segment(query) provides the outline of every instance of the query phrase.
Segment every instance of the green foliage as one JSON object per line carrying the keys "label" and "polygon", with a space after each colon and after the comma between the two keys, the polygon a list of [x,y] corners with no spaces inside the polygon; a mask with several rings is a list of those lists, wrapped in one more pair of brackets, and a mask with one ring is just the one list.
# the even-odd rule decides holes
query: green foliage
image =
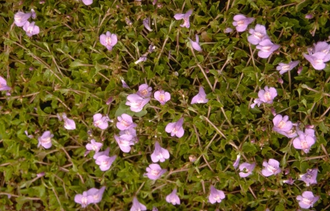
{"label": "green foliage", "polygon": [[[80,205],[74,202],[74,196],[94,187],[107,186],[102,201],[95,205],[89,205],[85,210],[129,210],[134,196],[150,210],[155,206],[160,210],[265,210],[297,210],[299,206],[295,197],[308,189],[320,198],[314,206],[314,210],[328,210],[330,169],[328,146],[330,123],[329,113],[330,73],[329,65],[322,71],[315,71],[302,54],[317,41],[327,41],[330,33],[328,12],[330,8],[328,0],[282,1],[247,0],[221,1],[158,0],[156,6],[149,1],[127,1],[95,0],[92,5],[86,6],[79,0],[16,1],[8,0],[0,5],[0,74],[12,89],[9,96],[2,90],[0,95],[0,210],[84,210]],[[233,28],[232,21],[236,13],[256,18],[252,25],[263,24],[273,42],[282,46],[268,59],[259,58],[255,47],[247,42],[248,31],[223,33],[227,27]],[[304,127],[308,125],[314,125],[317,140],[308,154],[292,147],[292,140],[272,131],[272,109]],[[161,106],[153,97],[141,112],[135,113],[125,104],[127,96],[136,92],[139,84],[147,83],[154,90],[164,90],[171,93],[171,100]],[[113,136],[120,132],[116,127],[116,117],[124,113],[132,115],[137,126],[138,141],[128,153],[122,153]],[[168,171],[158,180],[152,182],[145,175],[156,140],[170,152],[170,159],[159,165]],[[94,151],[85,156],[85,146],[92,139],[103,143],[103,150],[110,146],[110,155],[118,155],[109,171],[101,171],[93,158]],[[37,17],[34,21],[40,28],[40,34],[28,37],[22,29],[14,24],[14,14],[19,11],[29,12],[32,8],[36,11]],[[276,87],[278,94],[272,105],[263,104],[259,107],[250,108],[259,90],[266,86]],[[254,173],[246,178],[241,178],[233,165],[237,154],[241,154],[241,162],[257,163]],[[279,161],[283,173],[266,178],[261,174],[263,161],[273,158]],[[183,116],[185,135],[181,138],[172,137],[164,131],[167,124],[176,121]],[[275,68],[280,63],[299,59],[302,70],[299,75],[295,69],[281,76]],[[113,120],[108,129],[103,131],[93,126],[93,116],[96,112],[107,115]],[[313,168],[318,168],[318,183],[307,188],[298,176]],[[118,42],[110,52],[101,44],[99,36],[108,31],[118,35]],[[226,198],[219,204],[209,204],[208,197],[211,184],[225,192]],[[38,139],[47,129],[54,134],[51,149],[38,148]],[[193,8],[189,29],[180,27],[182,20],[177,21],[172,17],[177,13],[183,13]],[[74,130],[66,130],[56,116],[63,113],[73,119],[78,127]],[[197,94],[199,86],[203,86],[207,95],[208,103],[191,105],[191,98]],[[175,207],[164,200],[175,187],[182,202]],[[199,35],[202,52],[193,51],[188,38],[195,40],[195,34]],[[148,49],[150,44],[155,46],[155,51],[149,53],[145,62],[134,64]],[[151,21],[151,33],[143,27],[142,21],[149,16]],[[296,180],[292,186],[282,182],[290,177]],[[125,81],[131,89],[123,88],[121,80]],[[306,19],[305,14],[313,14],[313,19]],[[282,77],[283,83],[277,82]]]}

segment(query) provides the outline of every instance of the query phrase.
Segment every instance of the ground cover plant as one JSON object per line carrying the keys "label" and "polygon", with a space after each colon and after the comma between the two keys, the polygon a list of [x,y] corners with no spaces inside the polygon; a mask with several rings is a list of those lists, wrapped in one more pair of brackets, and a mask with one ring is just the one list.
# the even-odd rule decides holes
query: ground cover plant
{"label": "ground cover plant", "polygon": [[120,1],[100,0],[10,0],[1,2],[0,101],[0,210],[259,210],[330,210],[329,184],[330,170],[328,147],[330,121],[329,114],[330,68],[327,63],[330,59],[330,29],[329,18],[330,2],[326,0],[276,0],[272,1],[258,0],[199,1],[179,0]]}

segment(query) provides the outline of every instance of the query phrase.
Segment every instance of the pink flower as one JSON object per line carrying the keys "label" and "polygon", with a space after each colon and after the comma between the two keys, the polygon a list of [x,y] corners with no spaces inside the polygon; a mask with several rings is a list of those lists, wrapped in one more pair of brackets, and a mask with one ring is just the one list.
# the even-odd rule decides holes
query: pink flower
{"label": "pink flower", "polygon": [[82,208],[84,208],[88,206],[88,205],[94,201],[93,196],[88,195],[86,190],[85,192],[84,190],[83,194],[79,194],[75,195],[74,201],[79,204],[81,204]]}
{"label": "pink flower", "polygon": [[250,29],[249,32],[251,34],[248,38],[249,43],[253,44],[254,45],[258,45],[263,39],[268,38],[269,38],[267,34],[265,26],[258,24],[255,27],[255,29]]}
{"label": "pink flower", "polygon": [[7,91],[11,89],[8,85],[7,87],[7,83],[6,80],[2,77],[0,75],[0,91]]}
{"label": "pink flower", "polygon": [[94,115],[93,118],[93,124],[94,126],[99,128],[103,130],[107,129],[108,127],[108,121],[110,121],[109,117],[107,116],[102,116],[102,114],[98,113]]}
{"label": "pink flower", "polygon": [[283,116],[279,114],[278,114],[274,117],[273,121],[274,127],[273,125],[273,130],[285,136],[288,136],[288,134],[291,130],[292,131],[293,126],[292,122],[288,120],[288,116],[281,117]]}
{"label": "pink flower", "polygon": [[119,132],[119,136],[126,135],[127,135],[131,136],[132,139],[130,140],[135,143],[136,142],[138,142],[138,139],[136,134],[136,130],[133,128],[131,128],[126,130],[122,130]]}
{"label": "pink flower", "polygon": [[246,30],[249,24],[253,22],[254,20],[254,18],[249,18],[241,14],[237,14],[239,15],[235,15],[233,19],[234,19],[233,24],[233,26],[235,26],[237,31],[240,32],[242,32]]}
{"label": "pink flower", "polygon": [[34,22],[31,23],[27,21],[24,25],[23,28],[24,31],[26,32],[27,36],[31,37],[31,36],[39,34],[40,30],[38,26],[34,24],[36,23]]}
{"label": "pink flower", "polygon": [[157,100],[163,105],[172,98],[171,97],[171,96],[169,92],[166,92],[162,90],[158,91],[157,90],[154,94],[154,98]]}
{"label": "pink flower", "polygon": [[279,166],[279,162],[277,160],[273,159],[269,159],[269,161],[268,162],[264,161],[263,163],[264,169],[262,169],[262,175],[266,177],[268,177],[272,175],[276,175],[280,173],[281,171],[280,167]]}
{"label": "pink flower", "polygon": [[116,46],[117,40],[117,36],[116,34],[112,34],[108,31],[107,30],[106,34],[101,34],[100,37],[100,43],[104,46],[105,46],[110,52],[115,44]]}
{"label": "pink flower", "polygon": [[196,36],[196,41],[193,41],[189,38],[188,38],[193,49],[195,49],[197,51],[202,52],[202,49],[200,45],[199,44],[199,37],[196,33],[195,38]]}
{"label": "pink flower", "polygon": [[206,94],[203,87],[201,85],[199,88],[199,93],[192,98],[191,104],[194,104],[199,103],[197,104],[207,103],[208,101],[207,97],[206,99]]}
{"label": "pink flower", "polygon": [[99,165],[101,171],[105,171],[109,170],[112,164],[116,158],[117,156],[115,155],[110,157],[106,155],[100,155],[102,156],[98,156],[95,162],[98,166]]}
{"label": "pink flower", "polygon": [[329,61],[328,55],[322,52],[317,52],[310,55],[311,54],[303,54],[304,57],[310,62],[314,69],[318,70],[322,70],[324,69],[326,65],[326,64],[324,63]]}
{"label": "pink flower", "polygon": [[178,195],[177,194],[177,189],[174,189],[170,194],[166,196],[166,200],[168,203],[172,203],[174,205],[178,204],[179,206],[180,202],[180,199]]}
{"label": "pink flower", "polygon": [[121,150],[122,151],[126,153],[130,152],[131,148],[131,145],[134,145],[134,142],[132,141],[133,137],[132,135],[125,135],[127,134],[119,136],[115,135],[114,137],[118,144]]}
{"label": "pink flower", "polygon": [[75,202],[81,204],[84,209],[87,205],[88,205],[92,203],[93,204],[99,203],[102,199],[105,188],[104,186],[100,189],[92,188],[87,191],[84,191],[83,194],[77,194],[74,199]]}
{"label": "pink flower", "polygon": [[88,6],[89,4],[90,6],[93,2],[93,0],[82,0],[83,3]]}
{"label": "pink flower", "polygon": [[135,128],[137,126],[134,122],[133,124],[133,120],[131,116],[127,114],[123,113],[122,115],[117,117],[118,121],[116,124],[117,128],[120,130],[129,130],[127,129]]}
{"label": "pink flower", "polygon": [[51,138],[55,135],[51,134],[51,132],[49,131],[45,131],[42,135],[42,136],[38,138],[39,143],[38,146],[39,147],[40,145],[44,147],[45,149],[49,149],[52,145]]}
{"label": "pink flower", "polygon": [[295,198],[298,200],[299,204],[300,207],[304,209],[308,209],[313,206],[316,201],[318,201],[319,197],[318,196],[314,196],[312,192],[310,191],[304,191],[301,197],[301,195],[300,195]]}
{"label": "pink flower", "polygon": [[137,93],[136,94],[143,98],[149,98],[151,96],[152,88],[153,87],[149,87],[147,84],[143,84],[141,85],[140,85]]}
{"label": "pink flower", "polygon": [[306,153],[308,153],[310,149],[315,142],[316,142],[316,138],[314,134],[314,129],[305,129],[305,132],[301,131],[297,131],[298,137],[296,137],[293,141],[293,145],[295,149],[299,149],[303,150]]}
{"label": "pink flower", "polygon": [[[76,126],[74,120],[67,118],[66,114],[64,113],[63,112],[62,117],[64,121],[64,128],[68,130],[72,130],[76,129]],[[61,120],[60,116],[59,119]]]}
{"label": "pink flower", "polygon": [[149,167],[146,168],[147,173],[144,175],[148,176],[148,178],[152,180],[156,180],[163,174],[167,171],[166,170],[161,168],[158,164],[150,164]]}
{"label": "pink flower", "polygon": [[190,10],[189,10],[184,14],[178,13],[180,14],[175,14],[174,18],[177,20],[182,20],[183,18],[184,23],[179,26],[183,27],[190,28],[190,23],[189,18],[191,15],[193,11],[192,9]]}
{"label": "pink flower", "polygon": [[28,21],[28,20],[31,16],[32,15],[31,13],[17,12],[14,16],[14,22],[16,26],[21,27],[25,25]]}
{"label": "pink flower", "polygon": [[95,153],[93,157],[95,160],[100,156],[104,155],[109,156],[110,148],[109,147],[104,151],[100,151]]}
{"label": "pink flower", "polygon": [[263,40],[259,42],[259,43],[256,48],[259,49],[258,56],[262,58],[267,58],[276,50],[280,47],[280,46],[273,43],[272,43],[270,39],[267,38]]}
{"label": "pink flower", "polygon": [[151,159],[154,163],[159,162],[157,161],[163,162],[167,159],[169,159],[170,155],[168,150],[163,148],[160,146],[158,141],[155,142],[155,147],[154,151],[151,155]]}
{"label": "pink flower", "polygon": [[98,152],[103,145],[102,143],[97,142],[93,139],[92,139],[90,144],[89,142],[86,146],[86,149],[90,151],[92,150],[96,152]]}
{"label": "pink flower", "polygon": [[255,163],[249,164],[251,163],[245,163],[247,162],[243,163],[239,166],[239,168],[241,172],[239,173],[240,177],[244,178],[247,177],[252,174],[253,171],[256,165]]}
{"label": "pink flower", "polygon": [[184,130],[182,126],[183,124],[183,118],[181,118],[176,122],[168,123],[165,129],[165,130],[167,133],[171,133],[171,136],[178,136],[176,137],[181,138],[184,134]]}
{"label": "pink flower", "polygon": [[276,89],[272,87],[268,88],[268,86],[265,86],[264,91],[262,88],[258,93],[258,97],[260,98],[255,99],[253,105],[252,103],[251,108],[254,108],[256,104],[259,106],[263,103],[271,104],[273,103],[273,99],[277,96],[277,91]]}
{"label": "pink flower", "polygon": [[212,204],[216,203],[220,203],[225,197],[225,196],[224,192],[213,187],[215,186],[211,185],[210,189],[209,202]]}
{"label": "pink flower", "polygon": [[146,206],[139,202],[137,198],[135,196],[133,199],[133,203],[131,208],[130,211],[143,211],[147,210]]}
{"label": "pink flower", "polygon": [[300,61],[291,61],[293,62],[289,62],[288,64],[283,63],[279,63],[279,64],[276,68],[276,69],[281,72],[279,72],[281,75],[287,72],[288,71],[292,70],[294,68],[298,65]]}
{"label": "pink flower", "polygon": [[150,101],[150,98],[147,98],[145,99],[136,94],[131,94],[127,96],[127,100],[125,104],[129,106],[130,106],[130,110],[134,112],[138,112],[142,111],[143,107]]}

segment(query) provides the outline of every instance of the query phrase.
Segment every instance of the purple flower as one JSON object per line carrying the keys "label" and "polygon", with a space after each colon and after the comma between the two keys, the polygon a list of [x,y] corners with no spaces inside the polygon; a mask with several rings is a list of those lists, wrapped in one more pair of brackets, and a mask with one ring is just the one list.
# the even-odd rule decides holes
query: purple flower
{"label": "purple flower", "polygon": [[155,147],[154,151],[151,155],[151,159],[154,163],[159,162],[157,161],[163,162],[167,159],[169,159],[170,155],[168,150],[161,147],[158,141],[155,142]]}
{"label": "purple flower", "polygon": [[93,200],[94,201],[90,202],[90,203],[96,204],[100,202],[101,202],[103,195],[103,194],[105,190],[105,186],[101,187],[100,189],[92,188],[87,191],[87,195],[90,196],[92,196]]}
{"label": "purple flower", "polygon": [[90,144],[89,142],[86,146],[86,149],[90,151],[92,150],[96,152],[98,152],[103,145],[102,143],[97,142],[93,139],[92,139]]}
{"label": "purple flower", "polygon": [[122,115],[117,117],[118,121],[116,124],[117,128],[120,130],[129,130],[127,129],[135,128],[137,126],[134,122],[133,124],[133,120],[131,116],[127,114],[123,113]]}
{"label": "purple flower", "polygon": [[266,177],[268,177],[272,175],[276,175],[280,173],[281,171],[280,167],[279,166],[279,162],[277,160],[273,159],[269,159],[269,161],[268,162],[264,161],[263,163],[264,169],[262,169],[262,175]]}
{"label": "purple flower", "polygon": [[17,12],[14,16],[14,22],[16,26],[21,27],[25,25],[28,21],[28,20],[31,16],[32,15],[31,13]]}
{"label": "purple flower", "polygon": [[7,83],[6,80],[2,77],[0,75],[0,91],[7,91],[11,89],[8,85],[7,87]]}
{"label": "purple flower", "polygon": [[303,55],[312,65],[314,69],[318,70],[322,70],[326,67],[325,62],[329,61],[327,57],[328,57],[327,54],[326,54],[322,52],[318,52],[311,55],[307,54],[303,54]]}
{"label": "purple flower", "polygon": [[114,136],[121,150],[122,151],[126,153],[130,152],[131,148],[131,145],[134,145],[134,142],[132,142],[133,136],[131,135],[125,135],[127,134],[119,136],[116,135]]}
{"label": "purple flower", "polygon": [[147,84],[143,84],[141,85],[140,85],[137,93],[136,94],[143,98],[149,98],[151,96],[152,88],[153,87],[149,87]]}
{"label": "purple flower", "polygon": [[67,118],[66,114],[64,113],[63,112],[62,117],[64,121],[64,128],[68,130],[72,130],[76,129],[76,126],[74,120]]}
{"label": "purple flower", "polygon": [[99,203],[102,199],[103,194],[105,189],[104,185],[101,189],[92,188],[87,191],[84,191],[83,194],[77,194],[74,199],[75,202],[81,204],[84,209],[87,205],[88,205],[92,203],[94,204]]}
{"label": "purple flower", "polygon": [[228,27],[228,29],[227,27],[224,31],[224,33],[229,33],[233,32],[233,29]]}
{"label": "purple flower", "polygon": [[300,179],[299,180],[303,181],[307,184],[305,185],[308,186],[311,184],[317,184],[317,179],[318,169],[316,168],[314,169],[308,169],[306,173],[302,175],[300,175]]}
{"label": "purple flower", "polygon": [[31,15],[32,19],[36,19],[37,15],[36,17],[36,13],[33,8],[32,10],[31,8]]}
{"label": "purple flower", "polygon": [[295,198],[299,201],[298,202],[300,207],[304,209],[308,209],[313,206],[316,201],[318,201],[319,197],[317,196],[314,197],[313,193],[310,191],[304,191],[302,194],[302,196],[300,195]]}
{"label": "purple flower", "polygon": [[131,208],[130,211],[143,211],[147,210],[146,206],[139,202],[137,198],[135,196],[133,199],[133,203]]}
{"label": "purple flower", "polygon": [[298,137],[296,137],[293,141],[293,145],[295,149],[299,149],[303,150],[306,153],[308,153],[312,145],[316,142],[316,138],[314,134],[315,133],[314,129],[305,129],[305,132],[301,131],[297,131]]}
{"label": "purple flower", "polygon": [[130,110],[134,112],[140,112],[143,108],[150,100],[150,98],[143,98],[137,94],[131,94],[127,96],[127,100],[125,104],[129,106],[130,106]]}
{"label": "purple flower", "polygon": [[100,156],[104,155],[109,156],[110,148],[109,147],[104,151],[100,151],[95,153],[93,157],[95,160]]}
{"label": "purple flower", "polygon": [[249,18],[241,14],[237,14],[239,15],[235,15],[233,19],[234,19],[233,24],[233,26],[235,26],[237,31],[239,32],[243,32],[247,29],[248,25],[254,21],[254,18]]}
{"label": "purple flower", "polygon": [[103,130],[107,129],[108,127],[108,121],[110,121],[109,117],[107,116],[102,116],[102,114],[98,113],[94,115],[93,118],[93,124],[94,126],[99,128]]}
{"label": "purple flower", "polygon": [[182,126],[183,124],[183,118],[181,118],[176,122],[168,123],[165,129],[165,130],[167,133],[171,133],[172,138],[174,136],[178,136],[176,137],[181,138],[184,134],[184,130]]}
{"label": "purple flower", "polygon": [[122,85],[123,88],[127,88],[130,89],[130,88],[127,84],[123,79],[121,79]]}
{"label": "purple flower", "polygon": [[213,187],[215,186],[211,185],[210,189],[209,202],[212,204],[216,203],[220,203],[225,197],[225,196],[224,192]]}
{"label": "purple flower", "polygon": [[233,164],[234,168],[236,169],[238,167],[240,160],[240,156],[241,158],[240,154],[238,154],[236,159],[234,163]]}
{"label": "purple flower", "polygon": [[174,205],[178,204],[179,206],[180,202],[180,199],[178,195],[177,194],[177,189],[174,189],[170,194],[166,196],[166,200],[168,203],[172,203]]}
{"label": "purple flower", "polygon": [[285,136],[287,136],[290,131],[291,131],[293,126],[292,122],[288,120],[288,116],[287,115],[283,117],[279,114],[278,114],[274,117],[273,122],[274,125],[273,130]]}
{"label": "purple flower", "polygon": [[117,40],[117,36],[116,34],[112,34],[108,31],[107,30],[106,34],[101,34],[100,37],[100,43],[104,46],[105,46],[110,52],[115,44],[116,46]]}
{"label": "purple flower", "polygon": [[93,0],[82,0],[85,5],[87,5],[87,6],[92,4],[93,2]]}
{"label": "purple flower", "polygon": [[313,18],[313,14],[306,14],[305,17],[307,19],[312,19]]}
{"label": "purple flower", "polygon": [[100,167],[101,171],[105,171],[109,170],[112,164],[116,158],[117,156],[115,155],[110,157],[106,155],[100,155],[102,156],[98,156],[95,162]]}
{"label": "purple flower", "polygon": [[175,14],[174,17],[176,20],[182,20],[183,18],[184,23],[179,26],[188,28],[190,27],[190,23],[189,18],[191,15],[193,11],[192,9],[190,10],[189,10],[184,14],[178,13],[180,14]]}
{"label": "purple flower", "polygon": [[207,103],[208,101],[207,97],[206,99],[206,94],[203,87],[201,85],[199,88],[199,93],[192,98],[191,104],[194,104],[199,103],[197,104]]}
{"label": "purple flower", "polygon": [[330,59],[330,46],[327,42],[323,41],[320,41],[315,44],[313,49],[312,52],[308,52],[311,54],[319,52],[326,54],[326,58],[325,58],[328,62]]}
{"label": "purple flower", "polygon": [[255,29],[249,29],[249,33],[251,34],[248,38],[249,43],[254,44],[252,45],[257,45],[264,39],[269,38],[267,34],[265,26],[258,24],[255,27]]}
{"label": "purple flower", "polygon": [[249,164],[251,163],[245,163],[247,162],[243,163],[239,166],[239,168],[241,172],[239,173],[240,177],[244,178],[247,177],[252,174],[253,171],[256,165],[255,163]]}
{"label": "purple flower", "polygon": [[119,134],[120,136],[125,135],[130,135],[132,139],[130,140],[134,142],[135,142],[139,141],[138,140],[136,133],[136,130],[134,128],[130,128],[130,129],[120,131]]}
{"label": "purple flower", "polygon": [[154,98],[158,101],[163,105],[168,101],[171,99],[171,94],[168,92],[162,91],[164,90],[158,90],[160,91],[156,91],[154,94]]}
{"label": "purple flower", "polygon": [[138,60],[133,63],[137,64],[141,62],[143,62],[147,60],[147,57],[145,56],[141,56]]}
{"label": "purple flower", "polygon": [[262,88],[258,93],[258,97],[260,98],[255,99],[253,105],[252,103],[251,108],[254,108],[256,104],[257,104],[259,107],[261,103],[273,104],[273,100],[277,95],[277,91],[276,89],[272,87],[268,88],[268,86],[265,86],[264,91]]}
{"label": "purple flower", "polygon": [[272,43],[270,39],[265,39],[261,41],[260,41],[256,48],[259,49],[258,56],[262,58],[267,58],[276,50],[281,46]]}
{"label": "purple flower", "polygon": [[49,149],[52,145],[51,138],[55,135],[51,134],[51,132],[49,131],[45,131],[42,135],[42,136],[38,138],[39,143],[38,146],[39,147],[40,145],[44,147],[45,149]]}
{"label": "purple flower", "polygon": [[284,181],[282,182],[290,185],[294,185],[293,184],[295,180],[293,180],[290,176],[289,179],[286,180],[282,180]]}
{"label": "purple flower", "polygon": [[276,68],[276,69],[281,72],[279,72],[282,76],[282,74],[286,73],[286,72],[291,70],[298,65],[300,61],[294,61],[290,62],[288,63],[290,64],[280,63],[279,64]]}
{"label": "purple flower", "polygon": [[156,180],[163,174],[167,171],[166,170],[161,168],[160,165],[156,164],[150,164],[149,167],[146,168],[147,173],[144,175],[148,176],[148,178],[152,180]]}
{"label": "purple flower", "polygon": [[38,34],[39,34],[40,30],[38,26],[34,24],[36,23],[34,22],[31,23],[27,21],[24,25],[23,28],[24,31],[26,32],[27,36],[31,37],[32,36]]}
{"label": "purple flower", "polygon": [[152,30],[150,27],[150,18],[148,18],[150,17],[146,18],[143,20],[143,24],[146,29],[151,32]]}
{"label": "purple flower", "polygon": [[75,195],[74,201],[79,204],[81,204],[82,208],[84,208],[94,201],[93,196],[88,195],[87,191],[84,191],[83,194],[79,194]]}
{"label": "purple flower", "polygon": [[196,33],[195,38],[196,36],[196,41],[193,41],[189,38],[188,38],[193,49],[195,49],[197,51],[201,52],[202,50],[201,46],[199,44],[199,37]]}

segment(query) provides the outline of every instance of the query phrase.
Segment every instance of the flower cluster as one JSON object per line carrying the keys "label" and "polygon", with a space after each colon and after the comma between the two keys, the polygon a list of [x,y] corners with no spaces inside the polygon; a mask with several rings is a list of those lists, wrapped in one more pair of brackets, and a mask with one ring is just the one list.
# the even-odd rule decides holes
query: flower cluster
{"label": "flower cluster", "polygon": [[129,115],[124,113],[120,116],[117,117],[118,122],[116,124],[117,127],[120,131],[119,135],[115,135],[114,137],[118,144],[122,152],[128,153],[131,149],[131,146],[135,144],[136,141],[137,143],[137,139],[135,127],[138,126],[134,123],[133,122],[133,118]]}
{"label": "flower cluster", "polygon": [[36,23],[34,22],[29,22],[28,20],[31,16],[33,20],[34,19],[36,18],[36,14],[34,10],[32,8],[31,12],[26,13],[22,12],[17,12],[14,17],[14,21],[15,25],[19,27],[23,27],[23,30],[26,32],[27,36],[31,37],[31,36],[39,34],[40,30],[38,26],[34,24]]}
{"label": "flower cluster", "polygon": [[330,60],[330,45],[325,42],[319,42],[314,45],[314,48],[308,50],[308,54],[306,54],[304,53],[303,55],[311,64],[316,70],[323,70],[327,64],[324,64]]}
{"label": "flower cluster", "polygon": [[99,203],[102,199],[104,191],[105,191],[105,187],[104,186],[99,189],[93,188],[92,188],[87,191],[84,191],[83,194],[77,194],[74,199],[75,202],[82,205],[83,209],[84,208],[90,204],[95,204]]}

